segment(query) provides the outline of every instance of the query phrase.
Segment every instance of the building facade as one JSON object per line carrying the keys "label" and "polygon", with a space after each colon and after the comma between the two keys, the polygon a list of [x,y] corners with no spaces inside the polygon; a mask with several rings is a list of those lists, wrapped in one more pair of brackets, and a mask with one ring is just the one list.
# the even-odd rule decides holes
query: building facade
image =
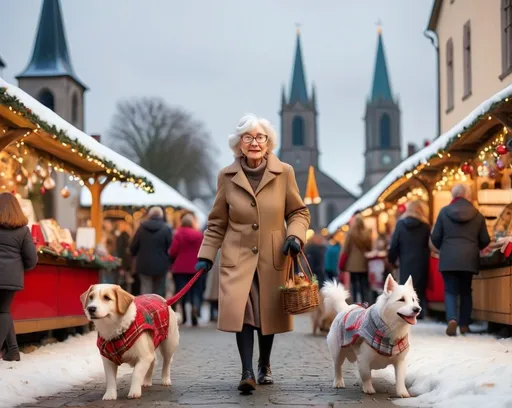
{"label": "building facade", "polygon": [[[84,94],[87,88],[78,78],[74,71],[68,50],[64,27],[59,0],[44,0],[31,59],[23,72],[17,76],[20,88],[80,130],[84,129]],[[54,217],[60,225],[75,232],[77,225],[77,212],[79,204],[79,189],[76,183],[69,183],[68,176],[65,172],[52,175],[57,185],[53,190],[46,192],[44,197],[45,217]],[[63,198],[60,193],[61,189],[67,185],[72,194],[67,198]]]}
{"label": "building facade", "polygon": [[401,150],[401,114],[398,101],[392,94],[381,30],[379,28],[376,59],[371,93],[366,103],[365,122],[365,129],[364,178],[361,184],[363,194],[369,190],[376,184],[390,171],[402,161]]}
{"label": "building facade", "polygon": [[295,56],[292,74],[292,82],[290,88],[289,96],[286,95],[284,87],[282,91],[280,115],[281,119],[281,139],[279,156],[281,160],[290,164],[294,167],[297,181],[301,194],[304,198],[307,183],[309,166],[313,166],[318,188],[322,201],[318,204],[309,205],[312,217],[311,228],[317,230],[327,226],[333,219],[355,201],[355,197],[342,186],[321,170],[319,162],[320,153],[318,143],[319,138],[317,124],[316,96],[314,87],[308,92],[302,55],[300,33],[297,32]]}
{"label": "building facade", "polygon": [[476,1],[454,0],[435,0],[427,29],[437,36],[438,66],[438,83],[440,134],[449,130],[463,119],[485,100],[512,83],[512,0],[494,0]]}

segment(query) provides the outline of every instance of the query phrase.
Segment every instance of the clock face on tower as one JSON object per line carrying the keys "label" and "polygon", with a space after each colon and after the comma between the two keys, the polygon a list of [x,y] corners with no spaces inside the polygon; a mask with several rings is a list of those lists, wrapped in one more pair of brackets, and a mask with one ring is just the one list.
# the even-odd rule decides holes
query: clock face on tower
{"label": "clock face on tower", "polygon": [[386,165],[392,164],[391,163],[391,158],[388,154],[384,154],[382,157],[382,163]]}

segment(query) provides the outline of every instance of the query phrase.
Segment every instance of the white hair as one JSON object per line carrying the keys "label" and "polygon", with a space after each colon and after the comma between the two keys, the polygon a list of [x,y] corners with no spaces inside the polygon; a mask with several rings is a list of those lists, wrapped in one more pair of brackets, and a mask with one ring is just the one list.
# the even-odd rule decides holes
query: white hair
{"label": "white hair", "polygon": [[240,157],[242,153],[240,147],[240,139],[243,134],[250,131],[259,125],[264,129],[268,138],[268,150],[273,151],[277,144],[277,137],[276,132],[271,123],[266,119],[260,118],[253,114],[245,114],[239,121],[234,134],[229,135],[228,142],[230,147],[234,153],[235,157]]}
{"label": "white hair", "polygon": [[155,217],[163,218],[164,214],[162,208],[160,207],[151,207],[148,212],[148,218]]}
{"label": "white hair", "polygon": [[463,183],[459,183],[455,185],[454,185],[451,191],[452,197],[455,198],[460,197],[465,198],[469,200],[471,199],[471,191],[468,185]]}

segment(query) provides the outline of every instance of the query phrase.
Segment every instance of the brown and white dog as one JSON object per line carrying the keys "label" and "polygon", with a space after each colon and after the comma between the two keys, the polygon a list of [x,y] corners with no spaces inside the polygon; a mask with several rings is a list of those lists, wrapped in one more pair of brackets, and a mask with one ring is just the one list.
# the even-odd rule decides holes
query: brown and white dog
{"label": "brown and white dog", "polygon": [[128,398],[140,398],[142,391],[142,387],[151,387],[157,347],[159,349],[163,359],[161,379],[162,385],[171,386],[170,373],[172,358],[179,344],[179,332],[177,318],[171,307],[167,305],[165,299],[157,295],[144,295],[136,297],[125,291],[119,285],[105,284],[97,284],[92,286],[80,296],[85,314],[89,320],[93,322],[98,334],[98,346],[103,362],[106,380],[106,391],[102,400],[117,400],[117,390],[116,381],[118,366],[124,363],[134,367]]}

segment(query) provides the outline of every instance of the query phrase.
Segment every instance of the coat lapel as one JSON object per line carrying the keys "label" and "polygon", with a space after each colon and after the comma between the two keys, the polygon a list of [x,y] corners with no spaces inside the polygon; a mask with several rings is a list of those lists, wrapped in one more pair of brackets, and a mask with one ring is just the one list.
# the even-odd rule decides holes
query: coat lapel
{"label": "coat lapel", "polygon": [[253,197],[255,197],[254,192],[240,164],[239,159],[236,159],[226,170],[226,174],[235,174],[231,181],[246,191]]}
{"label": "coat lapel", "polygon": [[282,173],[283,169],[282,162],[273,154],[269,154],[267,160],[267,167],[255,193],[255,195],[258,195],[260,191],[272,181],[276,178],[277,174]]}

